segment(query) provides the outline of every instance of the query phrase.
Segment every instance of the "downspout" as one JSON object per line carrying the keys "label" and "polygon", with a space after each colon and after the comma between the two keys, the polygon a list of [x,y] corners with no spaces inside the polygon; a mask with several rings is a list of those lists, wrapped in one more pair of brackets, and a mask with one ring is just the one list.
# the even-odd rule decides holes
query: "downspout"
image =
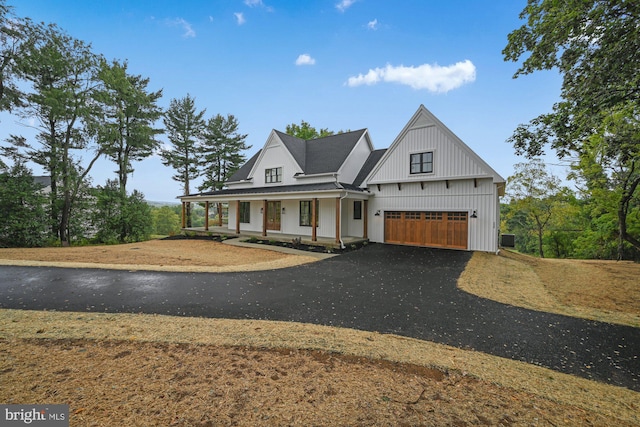
{"label": "downspout", "polygon": [[[342,232],[341,233],[342,227],[342,221],[340,217],[339,222],[340,226],[339,233],[339,237],[340,247],[343,251],[346,248],[341,238]],[[346,198],[348,194],[345,191],[344,197],[343,195],[340,199],[340,216],[342,216],[342,200]]]}

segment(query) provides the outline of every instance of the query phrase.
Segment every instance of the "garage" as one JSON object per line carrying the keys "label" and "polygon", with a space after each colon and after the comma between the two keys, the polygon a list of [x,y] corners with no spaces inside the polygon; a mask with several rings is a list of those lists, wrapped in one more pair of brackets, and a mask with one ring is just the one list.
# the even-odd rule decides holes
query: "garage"
{"label": "garage", "polygon": [[422,246],[439,247],[461,249],[468,249],[468,212],[419,212],[385,211],[385,235],[384,242],[389,243]]}

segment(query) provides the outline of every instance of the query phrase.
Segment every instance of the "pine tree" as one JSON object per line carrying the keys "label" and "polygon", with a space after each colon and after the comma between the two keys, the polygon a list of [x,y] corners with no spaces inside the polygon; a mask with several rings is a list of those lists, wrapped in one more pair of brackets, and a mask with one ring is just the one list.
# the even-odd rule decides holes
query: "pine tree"
{"label": "pine tree", "polygon": [[[160,154],[164,165],[174,168],[176,172],[172,178],[183,185],[183,195],[190,195],[190,182],[200,176],[200,171],[198,167],[200,163],[199,143],[204,132],[205,122],[203,118],[205,111],[196,112],[195,99],[188,95],[184,98],[171,100],[169,109],[165,112],[164,123],[169,140],[172,146],[170,149],[163,149]],[[191,212],[188,204],[186,215],[186,226],[191,228]]]}
{"label": "pine tree", "polygon": [[201,191],[208,189],[217,190],[221,189],[228,178],[245,162],[246,158],[241,152],[250,148],[245,142],[247,135],[238,133],[238,129],[239,125],[237,120],[234,116],[229,114],[226,118],[219,114],[209,119],[206,126],[200,150],[202,155],[201,164],[203,168],[202,174],[205,178],[203,182],[198,188]]}
{"label": "pine tree", "polygon": [[127,62],[121,64],[114,60],[112,64],[102,61],[99,76],[103,87],[96,93],[95,98],[102,104],[104,111],[104,116],[95,124],[99,142],[107,156],[118,165],[118,183],[121,192],[126,195],[127,178],[133,171],[132,162],[142,160],[152,155],[159,146],[160,142],[154,138],[163,131],[153,127],[154,122],[161,117],[162,111],[157,105],[157,101],[162,95],[162,90],[154,92],[147,92],[147,86],[150,80],[139,76],[135,76],[127,74]]}

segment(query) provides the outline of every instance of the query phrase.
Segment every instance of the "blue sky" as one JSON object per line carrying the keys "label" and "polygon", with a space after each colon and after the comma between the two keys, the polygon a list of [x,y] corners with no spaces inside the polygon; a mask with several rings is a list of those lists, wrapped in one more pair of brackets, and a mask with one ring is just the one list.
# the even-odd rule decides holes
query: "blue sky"
{"label": "blue sky", "polygon": [[[540,72],[512,80],[517,64],[504,62],[501,52],[507,42],[507,34],[522,25],[518,17],[527,0],[458,0],[444,1],[418,0],[320,0],[310,1],[254,0],[203,1],[129,0],[92,1],[80,0],[7,0],[18,16],[56,23],[74,37],[92,44],[94,51],[110,59],[128,60],[130,72],[150,78],[149,90],[164,89],[160,105],[165,109],[172,99],[192,94],[199,109],[206,109],[205,117],[233,113],[252,148],[245,154],[249,157],[263,146],[272,128],[284,131],[287,124],[305,120],[317,128],[339,130],[368,128],[376,148],[387,148],[422,103],[506,179],[513,171],[513,165],[526,159],[515,156],[513,147],[505,142],[517,125],[548,111],[558,99],[561,80],[556,72]],[[128,188],[141,190],[149,201],[173,201],[181,192],[180,184],[170,179],[174,172],[155,157],[135,164]],[[102,159],[91,172],[94,185],[102,185],[107,178],[114,178],[115,165]],[[0,139],[11,133],[25,133],[17,118],[0,113]],[[562,176],[561,168],[553,171]]]}

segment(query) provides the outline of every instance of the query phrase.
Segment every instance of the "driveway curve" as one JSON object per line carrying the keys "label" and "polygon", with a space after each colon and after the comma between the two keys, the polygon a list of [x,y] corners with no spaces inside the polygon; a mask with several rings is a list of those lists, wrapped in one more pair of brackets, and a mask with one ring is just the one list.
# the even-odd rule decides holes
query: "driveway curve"
{"label": "driveway curve", "polygon": [[40,310],[147,313],[202,317],[293,321],[396,334],[483,352],[550,368],[554,370],[640,391],[640,329],[580,319],[510,306],[465,293],[457,288],[456,281],[472,254],[468,252],[373,244],[358,251],[310,264],[285,269],[242,273],[174,273],[1,266],[0,271],[0,308]]}

